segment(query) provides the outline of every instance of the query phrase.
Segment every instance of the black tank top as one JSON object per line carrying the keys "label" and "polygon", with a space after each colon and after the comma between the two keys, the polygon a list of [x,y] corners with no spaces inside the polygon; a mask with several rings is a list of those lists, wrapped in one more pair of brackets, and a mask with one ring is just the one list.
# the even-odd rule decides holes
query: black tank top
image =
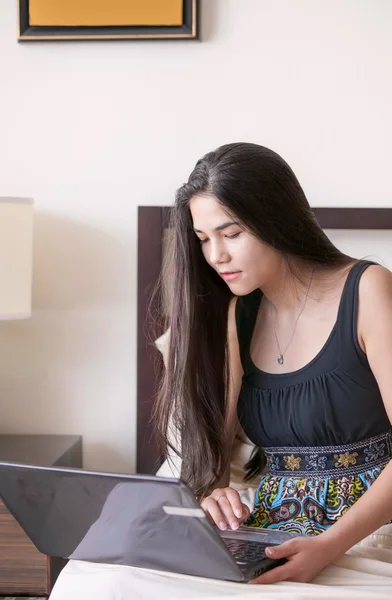
{"label": "black tank top", "polygon": [[249,348],[262,296],[261,290],[257,290],[246,296],[238,298],[236,308],[237,331],[244,374],[238,405],[238,415],[241,426],[252,442],[261,447],[304,446],[338,446],[358,442],[389,431],[391,427],[378,386],[365,355],[360,346],[357,337],[358,289],[361,275],[372,262],[359,261],[350,270],[343,289],[336,322],[324,346],[312,361],[298,371],[282,374],[271,374],[258,369],[251,360]]}

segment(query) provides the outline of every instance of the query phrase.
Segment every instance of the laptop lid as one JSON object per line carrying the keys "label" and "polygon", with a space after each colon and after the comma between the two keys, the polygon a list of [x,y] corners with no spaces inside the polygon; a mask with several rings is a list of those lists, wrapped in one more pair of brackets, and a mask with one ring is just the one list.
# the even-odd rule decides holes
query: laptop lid
{"label": "laptop lid", "polygon": [[38,549],[44,554],[72,559],[127,565],[237,581],[243,580],[243,575],[233,558],[227,551],[216,529],[211,525],[190,489],[181,480],[139,475],[126,475],[62,468],[0,463],[0,496],[9,510]]}

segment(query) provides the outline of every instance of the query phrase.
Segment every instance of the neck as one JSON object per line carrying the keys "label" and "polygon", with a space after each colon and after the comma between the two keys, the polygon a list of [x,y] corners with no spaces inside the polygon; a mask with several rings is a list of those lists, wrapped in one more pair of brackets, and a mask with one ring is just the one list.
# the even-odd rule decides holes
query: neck
{"label": "neck", "polygon": [[297,265],[290,271],[286,263],[282,263],[272,279],[262,287],[263,294],[268,303],[273,306],[277,313],[286,312],[296,312],[300,310],[307,298],[312,292],[314,280],[314,275],[313,268],[308,265]]}

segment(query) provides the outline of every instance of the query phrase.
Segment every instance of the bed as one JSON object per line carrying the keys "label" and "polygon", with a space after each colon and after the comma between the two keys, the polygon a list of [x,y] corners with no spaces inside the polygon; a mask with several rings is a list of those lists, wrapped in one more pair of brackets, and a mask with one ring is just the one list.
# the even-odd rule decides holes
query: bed
{"label": "bed", "polygon": [[[392,526],[385,526],[323,571],[312,584],[285,583],[272,586],[252,586],[165,573],[116,565],[104,565],[71,561],[62,572],[51,595],[51,600],[88,600],[138,600],[156,598],[164,600],[184,600],[194,598],[213,599],[258,597],[286,599],[353,598],[392,598]],[[170,207],[138,207],[138,295],[137,338],[137,457],[136,468],[138,473],[156,473],[162,461],[154,436],[151,420],[153,401],[159,370],[162,366],[157,359],[158,353],[153,343],[147,339],[145,326],[149,299],[160,272],[163,253],[162,235],[169,223]],[[392,209],[372,208],[315,208],[315,215],[324,229],[366,230],[392,230]]]}

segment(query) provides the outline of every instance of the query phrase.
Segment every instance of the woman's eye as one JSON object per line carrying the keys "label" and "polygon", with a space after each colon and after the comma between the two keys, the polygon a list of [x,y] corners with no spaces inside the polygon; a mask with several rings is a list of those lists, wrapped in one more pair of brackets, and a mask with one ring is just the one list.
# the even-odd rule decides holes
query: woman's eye
{"label": "woman's eye", "polygon": [[237,232],[237,233],[225,236],[230,239],[234,239],[238,237],[239,236],[241,232]]}
{"label": "woman's eye", "polygon": [[208,241],[208,239],[200,239],[199,237],[199,241],[201,245],[202,245]]}

